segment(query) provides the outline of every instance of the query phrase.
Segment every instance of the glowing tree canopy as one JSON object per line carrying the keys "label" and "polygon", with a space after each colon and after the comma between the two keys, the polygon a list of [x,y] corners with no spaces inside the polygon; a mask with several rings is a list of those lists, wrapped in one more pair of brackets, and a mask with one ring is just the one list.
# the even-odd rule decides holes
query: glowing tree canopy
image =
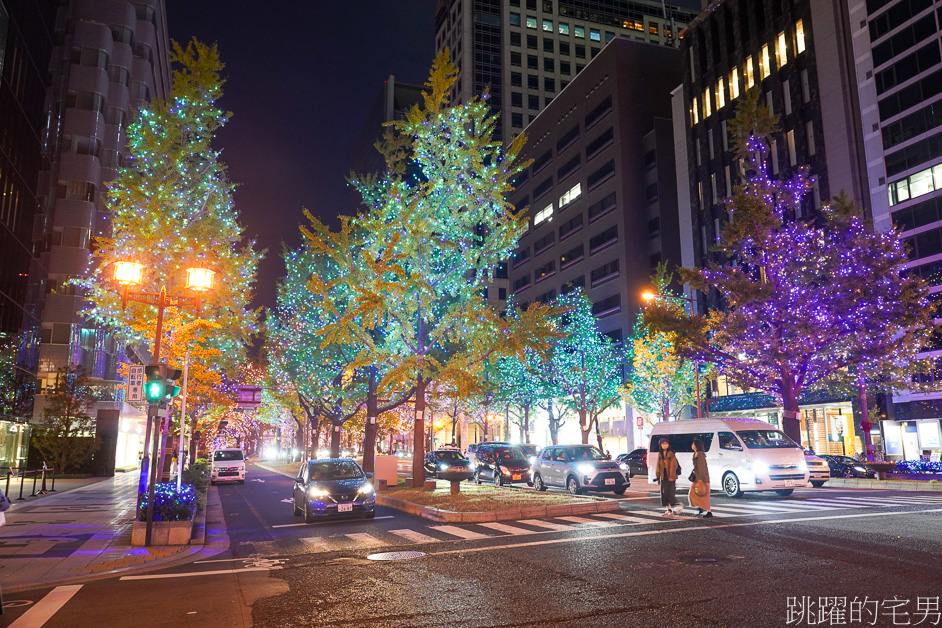
{"label": "glowing tree canopy", "polygon": [[[123,312],[121,294],[111,282],[115,261],[131,261],[143,264],[143,284],[129,287],[133,291],[159,292],[164,286],[170,294],[186,294],[186,269],[205,268],[215,271],[215,288],[202,293],[204,304],[200,314],[193,309],[168,309],[164,330],[169,337],[172,331],[184,327],[218,352],[213,356],[214,366],[232,368],[242,360],[244,345],[256,330],[256,313],[248,309],[260,254],[251,242],[244,243],[244,232],[233,204],[232,186],[211,140],[229,116],[215,104],[222,94],[221,63],[216,48],[193,41],[184,48],[174,42],[171,59],[174,65],[172,93],[164,100],[156,100],[141,109],[138,120],[128,128],[128,162],[109,185],[106,202],[112,220],[112,234],[97,240],[98,247],[90,277],[84,282],[90,303],[85,315],[100,323],[124,330],[125,339],[153,343],[156,310],[150,306],[131,302]],[[213,320],[212,326],[192,324],[202,318]]]}
{"label": "glowing tree canopy", "polygon": [[777,131],[775,118],[758,103],[758,90],[751,90],[741,99],[736,118],[729,126],[737,156],[747,163],[746,180],[728,203],[731,218],[717,247],[736,265],[713,263],[704,268],[681,269],[681,279],[699,291],[717,290],[725,307],[692,317],[655,300],[644,315],[654,330],[675,334],[680,354],[705,362],[711,362],[737,386],[772,393],[784,405],[783,431],[800,443],[798,411],[801,392],[826,386],[861,368],[873,374],[891,365],[896,369],[919,369],[913,358],[935,327],[924,281],[906,273],[907,256],[896,232],[876,233],[844,195],[822,210],[821,225],[801,218],[801,200],[813,183],[804,167],[784,182],[771,179],[766,170],[770,136]]}

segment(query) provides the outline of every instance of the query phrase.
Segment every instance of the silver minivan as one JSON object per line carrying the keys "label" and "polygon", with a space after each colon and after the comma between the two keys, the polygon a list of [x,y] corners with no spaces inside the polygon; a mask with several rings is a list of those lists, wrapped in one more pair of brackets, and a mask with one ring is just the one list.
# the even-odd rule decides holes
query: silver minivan
{"label": "silver minivan", "polygon": [[571,494],[581,494],[587,491],[611,491],[622,496],[630,485],[628,477],[628,467],[612,461],[595,446],[584,444],[570,445],[548,446],[541,453],[534,463],[531,472],[534,488],[539,491],[544,491],[550,486],[566,488]]}

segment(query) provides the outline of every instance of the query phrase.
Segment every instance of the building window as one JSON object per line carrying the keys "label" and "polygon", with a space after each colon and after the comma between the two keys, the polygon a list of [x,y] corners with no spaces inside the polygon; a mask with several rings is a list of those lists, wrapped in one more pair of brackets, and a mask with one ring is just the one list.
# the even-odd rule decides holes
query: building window
{"label": "building window", "polygon": [[560,269],[564,269],[581,260],[584,259],[584,245],[580,244],[560,256]]}
{"label": "building window", "polygon": [[560,226],[559,231],[560,240],[562,240],[570,235],[579,231],[583,228],[583,217],[581,213]]}
{"label": "building window", "polygon": [[697,97],[693,97],[691,111],[692,125],[695,125],[699,123],[699,112],[698,101]]}
{"label": "building window", "polygon": [[603,132],[597,137],[586,145],[586,156],[587,160],[590,160],[606,147],[613,143],[613,128],[610,128]]}
{"label": "building window", "polygon": [[570,56],[570,44],[567,42],[559,42],[559,51],[560,55],[566,56]]}
{"label": "building window", "polygon": [[615,37],[615,33],[614,32],[606,31],[605,34],[605,42],[607,43],[611,41]]}
{"label": "building window", "polygon": [[522,41],[520,32],[510,32],[510,44],[513,46],[521,46],[521,41]]}
{"label": "building window", "polygon": [[592,41],[601,42],[601,35],[599,29],[594,28],[590,28],[590,40]]}
{"label": "building window", "polygon": [[552,54],[554,51],[554,41],[550,38],[546,38],[544,37],[542,41],[543,43],[543,52]]}
{"label": "building window", "polygon": [[511,115],[512,124],[514,127],[523,128],[523,117],[522,113],[513,112]]}
{"label": "building window", "polygon": [[561,61],[560,64],[560,74],[567,75],[571,75],[571,65],[569,62],[565,62]]}
{"label": "building window", "polygon": [[537,17],[527,16],[526,19],[526,27],[529,29],[536,29],[537,27]]}
{"label": "building window", "polygon": [[494,277],[497,278],[504,278],[504,279],[508,278],[508,267],[507,263],[502,262],[497,265],[494,272]]}
{"label": "building window", "polygon": [[614,192],[608,195],[599,201],[590,205],[587,211],[589,223],[591,223],[615,209],[616,205],[616,196]]}
{"label": "building window", "polygon": [[801,72],[802,94],[804,104],[805,103],[809,103],[811,99],[810,90],[810,86],[807,69],[803,69]]}
{"label": "building window", "polygon": [[[578,43],[575,47],[575,55],[577,58],[584,59],[586,58],[586,50],[584,45],[578,45]],[[577,65],[577,74],[581,67]]]}
{"label": "building window", "polygon": [[522,77],[521,73],[517,72],[511,72],[511,86],[516,87],[522,87]]}
{"label": "building window", "polygon": [[498,288],[498,299],[502,301],[506,301],[507,297],[507,289],[502,287]]}
{"label": "building window", "polygon": [[815,155],[816,150],[813,126],[813,122],[809,121],[806,124],[806,131],[808,147],[808,155],[811,156]]}
{"label": "building window", "polygon": [[544,91],[551,92],[555,92],[555,79],[551,77],[544,77]]}
{"label": "building window", "polygon": [[553,58],[549,57],[543,57],[543,71],[551,73],[555,73],[555,62]]}
{"label": "building window", "polygon": [[612,101],[611,96],[609,96],[585,116],[585,128],[588,129],[604,116],[612,110]]}
{"label": "building window", "polygon": [[655,24],[649,24],[649,33],[653,35],[657,35],[659,34],[659,30],[657,25]]}
{"label": "building window", "polygon": [[535,242],[533,247],[534,251],[534,255],[538,255],[555,244],[555,233],[551,231],[546,235]]}
{"label": "building window", "polygon": [[563,295],[568,294],[580,288],[584,288],[585,284],[585,278],[583,274],[577,277],[564,284],[560,288],[560,293]]}
{"label": "building window", "polygon": [[729,94],[731,101],[739,97],[739,73],[738,68],[734,67],[730,72],[729,81]]}
{"label": "building window", "polygon": [[[658,200],[658,185],[656,182],[647,186],[646,191],[646,198],[648,204],[652,204]],[[715,174],[711,176],[715,178]]]}
{"label": "building window", "polygon": [[765,79],[771,74],[769,48],[768,44],[763,44],[760,55],[760,62],[759,66],[760,72],[760,79]]}
{"label": "building window", "polygon": [[539,90],[539,80],[538,76],[534,75],[528,75],[528,88],[534,90]]}
{"label": "building window", "polygon": [[746,84],[746,89],[750,89],[754,86],[755,82],[754,67],[753,57],[751,56],[746,59],[744,71],[744,76]]}
{"label": "building window", "polygon": [[778,34],[776,45],[776,54],[777,66],[780,68],[784,66],[787,62],[787,55],[786,36],[784,30]]}
{"label": "building window", "polygon": [[582,194],[581,182],[576,184],[559,197],[559,207],[561,209],[578,198]]}
{"label": "building window", "polygon": [[522,107],[522,93],[518,92],[511,92],[511,102],[512,106]]}
{"label": "building window", "polygon": [[798,20],[795,27],[795,43],[796,55],[801,54],[805,49],[805,39],[802,20]]}
{"label": "building window", "polygon": [[620,295],[617,294],[601,300],[593,304],[592,308],[592,312],[595,317],[601,317],[613,314],[620,311]]}
{"label": "building window", "polygon": [[510,54],[510,61],[512,66],[516,67],[520,67],[522,60],[522,56],[520,52],[516,52],[512,51]]}
{"label": "building window", "polygon": [[575,26],[574,29],[574,34],[576,38],[584,39],[585,37],[585,28],[582,26]]}
{"label": "building window", "polygon": [[534,218],[534,227],[546,221],[551,220],[553,213],[553,206],[554,205],[550,204],[542,210],[537,213]]}
{"label": "building window", "polygon": [[552,20],[543,19],[542,24],[542,31],[552,33],[554,30],[554,26]]}
{"label": "building window", "polygon": [[615,278],[619,275],[619,261],[616,259],[602,266],[592,270],[590,274],[590,285],[593,287]]}
{"label": "building window", "polygon": [[[581,164],[581,155],[578,153],[560,167],[557,172],[557,181],[561,181],[577,169],[578,169]],[[562,203],[560,203],[560,207],[562,207]]]}
{"label": "building window", "polygon": [[527,262],[530,258],[530,251],[529,246],[516,252],[512,257],[513,261],[514,268],[516,268]]}
{"label": "building window", "polygon": [[559,22],[558,27],[558,33],[562,35],[570,35],[570,28],[568,23]]}
{"label": "building window", "polygon": [[703,93],[702,97],[703,101],[703,115],[704,119],[705,119],[712,115],[710,92],[708,87]]}
{"label": "building window", "polygon": [[590,254],[594,254],[603,249],[617,242],[617,226],[613,226],[592,237],[589,241]]}
{"label": "building window", "polygon": [[535,269],[534,273],[535,281],[538,282],[543,280],[555,274],[555,260],[551,260]]}
{"label": "building window", "polygon": [[715,93],[717,110],[722,108],[726,105],[724,83],[722,79],[717,82],[716,87]]}
{"label": "building window", "polygon": [[615,171],[614,165],[614,161],[610,160],[600,168],[588,176],[587,181],[587,187],[590,191],[609,178],[613,176]]}
{"label": "building window", "polygon": [[537,55],[527,55],[528,63],[528,69],[533,70],[538,70],[539,68]]}
{"label": "building window", "polygon": [[648,220],[648,231],[649,239],[653,239],[659,236],[660,233],[659,228],[659,217],[655,217]]}
{"label": "building window", "polygon": [[790,166],[794,167],[797,163],[797,159],[795,141],[794,130],[789,130],[786,134],[787,146],[789,158],[789,162]]}
{"label": "building window", "polygon": [[570,146],[580,135],[580,130],[578,124],[563,135],[557,142],[557,154],[558,154]]}
{"label": "building window", "polygon": [[528,108],[531,110],[539,110],[539,95],[529,94],[528,97]]}
{"label": "building window", "polygon": [[513,284],[513,288],[514,292],[519,292],[526,289],[531,285],[529,272],[528,274],[515,280]]}
{"label": "building window", "polygon": [[535,298],[535,302],[538,302],[544,305],[552,301],[556,298],[556,293],[555,289],[551,289]]}
{"label": "building window", "polygon": [[521,26],[521,14],[512,12],[510,14],[510,26]]}

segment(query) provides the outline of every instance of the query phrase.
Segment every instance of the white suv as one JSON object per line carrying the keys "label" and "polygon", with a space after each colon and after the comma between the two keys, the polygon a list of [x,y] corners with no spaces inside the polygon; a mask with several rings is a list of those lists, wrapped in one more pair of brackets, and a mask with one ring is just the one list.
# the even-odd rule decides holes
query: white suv
{"label": "white suv", "polygon": [[211,483],[235,481],[243,485],[245,481],[245,459],[244,452],[239,448],[225,448],[212,451]]}

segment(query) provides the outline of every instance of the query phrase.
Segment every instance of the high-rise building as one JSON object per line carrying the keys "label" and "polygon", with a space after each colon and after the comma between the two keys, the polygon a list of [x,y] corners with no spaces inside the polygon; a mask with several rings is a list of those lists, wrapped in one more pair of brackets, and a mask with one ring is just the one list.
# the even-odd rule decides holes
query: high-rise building
{"label": "high-rise building", "polygon": [[[40,189],[47,192],[40,200],[47,217],[41,260],[45,271],[45,304],[42,324],[38,380],[41,388],[54,384],[57,369],[72,364],[83,366],[86,374],[98,381],[104,400],[116,401],[113,394],[117,381],[115,369],[123,351],[111,334],[85,320],[80,313],[84,305],[82,290],[67,283],[73,278],[87,276],[94,237],[111,235],[109,215],[103,201],[107,182],[114,178],[126,155],[125,134],[136,109],[153,99],[166,96],[170,86],[167,26],[163,0],[77,0],[60,3],[55,25],[57,43],[50,66],[51,87],[47,97],[48,131],[52,160],[41,179]],[[42,396],[38,397],[34,416],[41,416]]]}
{"label": "high-rise building", "polygon": [[606,44],[617,36],[669,46],[676,45],[678,31],[697,15],[696,11],[653,0],[439,0],[436,12],[436,51],[447,49],[460,72],[455,87],[455,102],[465,102],[489,89],[491,106],[501,114],[500,129],[502,139],[507,140],[520,133],[552,99],[556,97]]}
{"label": "high-rise building", "polygon": [[0,469],[21,466],[25,459],[29,428],[26,424],[31,415],[38,357],[39,335],[42,312],[37,279],[37,227],[43,223],[43,208],[38,199],[39,172],[48,167],[44,131],[45,113],[43,105],[48,83],[47,71],[54,44],[53,28],[56,5],[45,0],[27,0],[16,2],[0,2]]}
{"label": "high-rise building", "polygon": [[[942,34],[942,2],[930,0],[844,0],[848,3],[866,163],[869,176],[865,199],[871,207],[875,228],[885,230],[895,225],[909,247],[912,271],[930,283],[934,303],[942,300]],[[915,394],[904,392],[895,394],[880,428],[886,453],[894,459],[918,459],[926,452],[937,454],[942,450],[942,394]],[[936,359],[936,372],[917,376],[937,380],[942,372],[942,339],[933,338],[922,356]]]}
{"label": "high-rise building", "polygon": [[[785,179],[805,164],[817,181],[794,218],[812,217],[824,201],[844,190],[868,209],[867,180],[850,34],[853,22],[847,14],[847,0],[716,0],[682,32],[683,86],[674,93],[674,134],[677,141],[677,174],[684,267],[703,265],[721,255],[711,250],[728,218],[725,202],[742,179],[739,165],[731,152],[727,123],[735,114],[735,103],[747,89],[759,89],[761,102],[779,117],[780,132],[773,136],[769,168],[771,175]],[[803,401],[803,443],[821,452],[860,451],[860,441],[853,438],[855,431],[850,400],[840,398],[807,396]],[[742,392],[720,377],[714,385],[710,413],[750,415],[780,425],[780,411],[768,396]],[[716,307],[720,304],[700,294],[700,305]],[[837,434],[845,435],[843,448]]]}
{"label": "high-rise building", "polygon": [[[509,268],[511,291],[518,303],[547,302],[578,287],[586,291],[600,330],[620,346],[630,336],[653,270],[661,260],[675,265],[679,262],[680,238],[677,216],[671,111],[671,90],[680,83],[680,53],[676,49],[615,37],[525,129],[528,140],[521,158],[534,162],[516,177],[516,189],[509,199],[519,211],[529,212],[529,230],[522,236]],[[605,414],[603,429],[612,439],[611,450],[631,451],[636,433],[620,406]]]}

